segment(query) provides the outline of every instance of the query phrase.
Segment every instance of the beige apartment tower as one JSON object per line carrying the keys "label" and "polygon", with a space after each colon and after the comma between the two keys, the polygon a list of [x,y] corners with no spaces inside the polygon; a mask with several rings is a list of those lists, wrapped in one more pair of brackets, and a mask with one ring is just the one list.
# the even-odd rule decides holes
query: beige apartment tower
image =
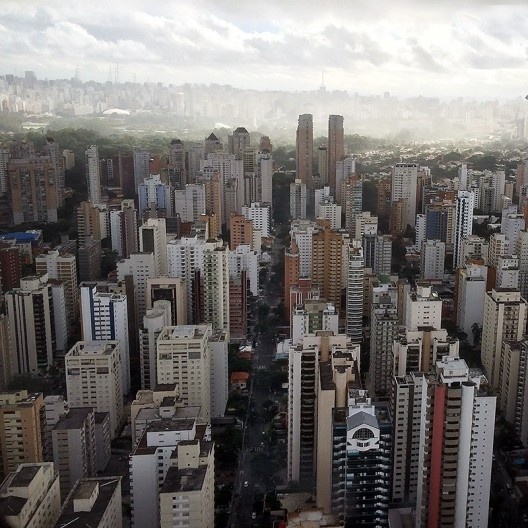
{"label": "beige apartment tower", "polygon": [[329,115],[328,126],[328,180],[332,194],[335,198],[337,196],[336,181],[336,165],[344,156],[344,137],[343,116],[337,115]]}
{"label": "beige apartment tower", "polygon": [[296,178],[301,180],[306,185],[309,190],[313,189],[313,116],[310,114],[299,115],[296,137]]}

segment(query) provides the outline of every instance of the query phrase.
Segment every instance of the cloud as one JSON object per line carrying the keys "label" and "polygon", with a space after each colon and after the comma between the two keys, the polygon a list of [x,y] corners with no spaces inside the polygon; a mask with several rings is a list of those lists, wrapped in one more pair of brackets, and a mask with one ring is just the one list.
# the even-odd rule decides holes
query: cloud
{"label": "cloud", "polygon": [[455,86],[463,90],[459,77],[464,76],[470,94],[476,82],[490,91],[504,91],[504,78],[512,79],[515,85],[507,88],[518,92],[528,75],[527,54],[528,5],[489,5],[485,2],[446,2],[426,3],[409,0],[401,2],[354,0],[330,0],[321,6],[320,0],[269,0],[265,2],[230,0],[196,0],[192,2],[152,0],[115,0],[111,2],[69,2],[49,0],[44,5],[36,0],[8,0],[0,13],[0,38],[3,44],[0,73],[33,69],[40,76],[70,76],[78,63],[85,79],[105,80],[109,66],[119,63],[122,76],[166,82],[214,82],[258,88],[304,89],[317,86],[321,68],[328,72],[326,77],[329,88],[342,89],[354,85],[379,93],[386,90],[434,88],[443,93]]}

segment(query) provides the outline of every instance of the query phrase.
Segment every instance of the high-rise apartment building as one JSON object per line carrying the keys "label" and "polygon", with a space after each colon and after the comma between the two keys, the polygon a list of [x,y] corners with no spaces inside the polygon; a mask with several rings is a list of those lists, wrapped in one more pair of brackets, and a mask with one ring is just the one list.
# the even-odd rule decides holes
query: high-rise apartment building
{"label": "high-rise apartment building", "polygon": [[445,358],[436,363],[437,380],[428,383],[426,400],[421,407],[425,411],[420,424],[419,447],[419,468],[416,505],[417,527],[434,526],[464,526],[476,528],[487,525],[488,519],[496,401],[496,397],[486,393],[482,376],[472,377],[464,360],[456,358]]}
{"label": "high-rise apartment building", "polygon": [[96,471],[95,415],[93,409],[89,407],[82,408],[70,408],[68,413],[58,420],[51,433],[53,458],[55,469],[59,472],[61,496],[65,499],[78,480],[87,477],[94,476]]}
{"label": "high-rise apartment building", "polygon": [[150,173],[150,153],[148,150],[137,147],[133,147],[133,163],[134,183],[134,187],[137,193],[138,187],[145,179],[149,177]]}
{"label": "high-rise apartment building", "polygon": [[42,152],[37,152],[31,142],[18,141],[11,144],[6,167],[8,185],[7,189],[13,224],[18,224],[28,222],[57,222],[57,209],[62,205],[64,186],[64,161],[58,153],[58,145],[50,138],[46,143]]}
{"label": "high-rise apartment building", "polygon": [[157,354],[156,343],[158,337],[164,327],[172,325],[171,306],[170,301],[160,300],[154,302],[152,308],[148,308],[143,320],[143,325],[139,332],[140,359],[141,377],[141,389],[154,389],[157,383],[156,354]]}
{"label": "high-rise apartment building", "polygon": [[249,245],[253,249],[259,250],[260,248],[254,248],[253,221],[247,218],[242,214],[233,213],[230,218],[230,242],[229,246],[231,250],[236,250],[239,245]]}
{"label": "high-rise apartment building", "polygon": [[146,295],[147,283],[148,279],[155,278],[157,269],[155,258],[153,253],[133,253],[126,259],[122,260],[117,263],[117,276],[119,281],[125,281],[126,277],[131,277],[133,285],[134,304],[137,328],[140,326],[147,307]]}
{"label": "high-rise apartment building", "polygon": [[184,279],[176,277],[170,277],[148,278],[146,285],[146,309],[154,308],[156,301],[168,301],[170,304],[170,321],[167,325],[183,325],[187,324],[187,286]]}
{"label": "high-rise apartment building", "polygon": [[111,528],[121,526],[123,522],[122,511],[123,506],[121,488],[121,476],[105,477],[83,478],[78,481],[61,510],[59,518],[55,526],[60,527],[90,526],[90,528]]}
{"label": "high-rise apartment building", "polygon": [[165,218],[149,218],[139,229],[139,244],[141,253],[152,253],[154,257],[156,269],[156,277],[162,276],[167,274],[167,245],[166,222]]}
{"label": "high-rise apartment building", "polygon": [[210,325],[167,326],[162,330],[157,339],[157,375],[159,384],[178,384],[181,399],[186,406],[200,406],[200,416],[202,420],[209,420],[211,412],[211,356],[208,344],[212,334],[212,329]]}
{"label": "high-rise apartment building", "polygon": [[[343,179],[339,178],[342,182],[343,194],[342,192],[343,202],[337,201],[344,204],[345,216],[345,226],[351,237],[355,236],[357,231],[356,222],[358,217],[362,212],[362,197],[363,187],[361,177],[353,173],[349,175],[346,175]],[[342,165],[346,171],[347,166],[346,163],[351,158],[348,158],[338,164],[338,170]],[[355,171],[355,162],[353,171]]]}
{"label": "high-rise apartment building", "polygon": [[294,182],[290,184],[290,216],[292,220],[302,219],[306,219],[307,203],[307,188],[305,183],[303,183],[301,179],[296,178]]}
{"label": "high-rise apartment building", "polygon": [[138,251],[138,214],[134,204],[133,200],[123,200],[121,203],[121,209],[110,211],[110,234],[112,246],[112,250],[116,252],[119,257],[124,258],[128,258],[130,254]]}
{"label": "high-rise apartment building", "polygon": [[46,432],[46,416],[43,397],[42,393],[29,393],[25,390],[13,392],[0,393],[0,477],[5,478],[9,472],[15,471],[19,464],[41,462],[47,457],[48,451]]}
{"label": "high-rise apartment building", "polygon": [[[289,350],[288,439],[288,480],[297,482],[304,488],[312,490],[317,481],[317,489],[326,494],[330,492],[331,455],[328,449],[328,443],[331,439],[331,411],[334,406],[342,406],[345,398],[336,398],[337,387],[344,388],[348,382],[357,379],[357,370],[359,366],[359,345],[352,344],[349,338],[342,334],[334,335],[329,331],[320,331],[313,334],[306,334],[300,343]],[[332,385],[333,372],[339,375],[339,365],[343,366],[342,376],[338,376],[340,381]],[[321,502],[326,503],[329,497],[320,497]],[[324,374],[330,366],[330,376]]]}
{"label": "high-rise apartment building", "polygon": [[503,341],[507,340],[520,341],[526,331],[527,311],[527,301],[521,295],[519,289],[493,288],[491,292],[487,292],[485,297],[482,330],[481,359],[490,384],[493,388],[497,388],[499,384],[500,364],[500,358]]}
{"label": "high-rise apartment building", "polygon": [[326,186],[329,184],[328,175],[328,147],[325,145],[321,145],[317,150],[317,166],[319,181],[322,186]]}
{"label": "high-rise apartment building", "polygon": [[469,261],[482,261],[482,265],[487,265],[489,257],[489,244],[486,239],[475,235],[471,235],[462,238],[461,243],[460,261],[462,266]]}
{"label": "high-rise apartment building", "polygon": [[179,139],[172,139],[169,148],[169,152],[167,170],[170,186],[175,189],[183,189],[187,182],[187,173],[185,161],[185,148],[183,142]]}
{"label": "high-rise apartment building", "polygon": [[439,240],[426,240],[422,243],[421,252],[421,280],[442,280],[444,275],[444,267],[446,250],[445,243]]}
{"label": "high-rise apartment building", "polygon": [[86,159],[86,174],[88,190],[88,200],[94,204],[98,204],[102,202],[101,195],[101,189],[100,166],[98,150],[98,146],[92,145],[85,151]]}
{"label": "high-rise apartment building", "polygon": [[0,486],[0,517],[5,525],[11,527],[30,527],[53,528],[58,518],[61,507],[61,502],[58,473],[51,462],[42,462],[40,463],[24,463],[20,465],[9,474]]}
{"label": "high-rise apartment building", "polygon": [[140,181],[137,187],[139,215],[141,219],[152,212],[158,217],[167,217],[172,215],[173,207],[172,189],[170,185],[163,182],[160,175],[148,175]]}
{"label": "high-rise apartment building", "polygon": [[335,308],[332,304],[317,298],[304,300],[304,303],[297,304],[293,307],[290,327],[291,343],[294,346],[298,345],[306,334],[314,334],[321,330],[333,332],[334,336],[338,334],[339,324],[339,318]]}
{"label": "high-rise apartment building", "polygon": [[179,215],[182,222],[196,222],[200,215],[206,214],[206,199],[205,184],[187,184],[183,189],[174,191],[174,214]]}
{"label": "high-rise apartment building", "polygon": [[0,272],[1,290],[3,294],[12,289],[20,287],[20,282],[22,275],[22,267],[19,248],[15,246],[9,246],[5,247],[0,247]]}
{"label": "high-rise apartment building", "polygon": [[333,408],[332,417],[332,510],[343,520],[346,526],[384,526],[388,521],[388,510],[390,502],[390,487],[392,432],[392,422],[388,407],[382,404],[374,405],[364,390],[350,389],[348,395],[346,406]]}
{"label": "high-rise apartment building", "polygon": [[414,226],[416,215],[416,196],[419,165],[414,163],[396,163],[392,169],[392,176],[391,199],[392,203],[403,200],[403,216],[402,223],[405,227],[408,225]]}
{"label": "high-rise apartment building", "polygon": [[471,236],[472,232],[474,201],[474,195],[471,191],[462,190],[458,192],[456,202],[456,212],[453,253],[453,267],[461,268],[464,264],[463,259],[462,245],[464,238]]}
{"label": "high-rise apartment building", "polygon": [[122,390],[125,395],[130,391],[131,378],[130,371],[130,350],[128,320],[128,306],[126,295],[109,292],[107,287],[103,284],[85,282],[80,285],[82,337],[84,341],[119,341],[119,346],[122,381]]}
{"label": "high-rise apartment building", "polygon": [[254,202],[248,207],[246,206],[242,207],[242,213],[245,217],[253,222],[253,228],[261,231],[261,237],[266,238],[270,237],[271,221],[271,209],[269,205],[257,202]]}
{"label": "high-rise apartment building", "polygon": [[78,341],[70,350],[65,357],[67,400],[72,407],[91,407],[98,412],[108,412],[110,416],[110,422],[112,438],[118,436],[123,420],[123,398],[121,364],[119,346],[119,341]]}
{"label": "high-rise apartment building", "polygon": [[397,336],[398,332],[398,324],[397,303],[387,294],[382,294],[372,305],[370,321],[370,356],[369,373],[368,377],[370,394],[378,400],[388,400],[391,389],[391,382],[393,373],[392,350],[393,343]]}
{"label": "high-rise apartment building", "polygon": [[228,135],[228,149],[229,153],[235,155],[237,159],[242,159],[242,156],[245,149],[250,146],[250,135],[246,128],[242,127],[238,127],[234,130],[232,135]]}
{"label": "high-rise apartment building", "polygon": [[37,276],[47,274],[48,278],[57,280],[64,283],[67,316],[69,321],[73,321],[77,320],[79,312],[79,296],[77,276],[77,268],[75,255],[69,254],[62,254],[57,250],[52,250],[35,257],[36,271]]}
{"label": "high-rise apartment building", "polygon": [[343,264],[344,260],[347,256],[348,235],[331,230],[327,224],[321,231],[313,234],[312,239],[312,266],[311,277],[313,285],[319,286],[321,293],[321,297],[334,304],[339,313],[342,309],[341,296],[342,287],[347,283],[344,280],[344,268]]}
{"label": "high-rise apartment building", "polygon": [[338,189],[336,178],[336,166],[337,162],[344,158],[344,137],[343,116],[337,115],[329,115],[328,124],[328,180],[332,195],[336,198],[337,202],[341,204],[340,195],[340,191]]}
{"label": "high-rise apartment building", "polygon": [[362,329],[363,331],[363,308],[364,286],[364,264],[363,251],[360,244],[354,240],[347,249],[348,257],[346,292],[346,335],[350,338],[353,343],[361,343],[363,338]]}
{"label": "high-rise apartment building", "polygon": [[475,328],[479,333],[482,328],[484,305],[486,293],[487,267],[483,265],[469,263],[465,267],[457,269],[457,292],[456,296],[457,302],[456,311],[457,309],[457,325],[467,336],[468,341],[475,346]]}
{"label": "high-rise apartment building", "polygon": [[[160,406],[141,409],[136,418],[147,422],[143,431],[138,437],[129,460],[130,468],[132,525],[136,527],[160,526],[161,511],[165,517],[171,512],[177,527],[182,523],[191,519],[197,522],[186,526],[202,526],[205,518],[196,517],[209,503],[209,497],[201,496],[202,504],[198,504],[192,500],[193,512],[189,511],[189,496],[167,498],[168,494],[176,493],[174,469],[184,469],[186,465],[191,466],[208,464],[214,473],[214,448],[206,427],[197,422],[198,407],[170,408],[165,402],[175,399],[168,396]],[[187,486],[181,481],[179,487],[182,492],[195,490],[192,479]],[[191,454],[197,456],[192,461],[186,459],[185,454],[190,446],[195,446]],[[167,493],[160,508],[161,489]],[[178,450],[180,443],[184,449],[180,452]],[[165,486],[165,482],[171,471],[171,475]]]}
{"label": "high-rise apartment building", "polygon": [[58,324],[62,325],[67,322],[55,321],[53,290],[52,286],[48,283],[46,276],[40,277],[32,276],[21,279],[21,287],[6,293],[6,305],[12,345],[12,362],[14,373],[36,373],[41,369],[47,368],[53,364],[57,348],[56,333]]}
{"label": "high-rise apartment building", "polygon": [[101,276],[101,268],[102,252],[101,241],[88,236],[78,248],[79,270],[79,279],[82,281],[91,281],[98,280]]}
{"label": "high-rise apartment building", "polygon": [[296,137],[296,178],[301,180],[310,192],[313,188],[313,116],[310,114],[299,115]]}

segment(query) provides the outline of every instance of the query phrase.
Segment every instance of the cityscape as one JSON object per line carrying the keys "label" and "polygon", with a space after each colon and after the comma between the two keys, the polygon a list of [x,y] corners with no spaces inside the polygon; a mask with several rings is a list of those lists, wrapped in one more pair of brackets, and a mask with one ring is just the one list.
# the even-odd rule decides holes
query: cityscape
{"label": "cityscape", "polygon": [[[316,13],[304,13],[300,2],[261,5],[199,1],[194,5],[148,6],[137,0],[125,14],[122,2],[90,12],[82,1],[77,8],[8,2],[0,20],[7,51],[0,70],[0,528],[493,528],[528,527],[528,94],[525,84],[528,11],[524,6],[424,6],[410,0],[381,8],[359,0],[356,8],[336,0]],[[358,23],[347,29],[338,14]]]}

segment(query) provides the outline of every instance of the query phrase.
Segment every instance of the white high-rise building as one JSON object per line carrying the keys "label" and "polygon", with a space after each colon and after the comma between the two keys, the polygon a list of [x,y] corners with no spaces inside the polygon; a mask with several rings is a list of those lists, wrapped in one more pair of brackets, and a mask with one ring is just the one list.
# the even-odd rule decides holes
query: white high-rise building
{"label": "white high-rise building", "polygon": [[291,239],[297,246],[299,253],[299,277],[311,277],[312,271],[312,250],[313,244],[312,240],[313,234],[320,230],[320,226],[311,221],[297,221],[291,223],[290,230],[290,235]]}
{"label": "white high-rise building", "polygon": [[79,311],[79,293],[78,288],[76,258],[75,255],[69,254],[61,255],[56,249],[42,254],[35,258],[36,270],[36,275],[42,275],[47,274],[48,278],[57,280],[63,282],[66,300],[66,308],[69,321],[77,319]]}
{"label": "white high-rise building", "polygon": [[86,150],[86,165],[88,189],[88,200],[94,204],[101,204],[101,197],[100,167],[99,163],[98,146],[93,145]]}
{"label": "white high-rise building", "polygon": [[202,184],[188,184],[181,190],[174,190],[174,214],[179,215],[182,222],[196,222],[200,215],[206,214],[206,207],[205,186]]}
{"label": "white high-rise building", "polygon": [[168,273],[169,277],[181,278],[185,281],[187,289],[187,322],[198,322],[198,308],[196,305],[196,296],[201,288],[197,281],[202,278],[196,272],[202,273],[204,265],[204,254],[206,250],[212,251],[217,248],[222,248],[224,243],[220,240],[212,241],[208,241],[196,234],[190,236],[172,240],[167,244]]}
{"label": "white high-rise building", "polygon": [[426,220],[427,218],[425,214],[417,214],[416,217],[416,247],[418,251],[421,251],[422,244],[425,239],[426,241]]}
{"label": "white high-rise building", "polygon": [[244,245],[240,244],[234,251],[229,251],[229,273],[231,277],[239,277],[242,271],[246,271],[250,286],[250,290],[253,295],[257,297],[259,294],[259,255],[257,251],[251,249],[250,245]]}
{"label": "white high-rise building", "polygon": [[348,249],[348,269],[346,291],[346,335],[351,338],[353,343],[362,343],[362,329],[364,285],[364,263],[363,250],[359,243],[351,243]]}
{"label": "white high-rise building", "polygon": [[415,226],[416,218],[416,202],[417,182],[419,165],[414,163],[398,163],[393,166],[392,171],[391,202],[395,202],[399,200],[404,200],[405,216],[403,223],[405,225]]}
{"label": "white high-rise building", "polygon": [[339,316],[333,304],[316,298],[306,300],[303,304],[298,304],[293,307],[290,327],[291,343],[294,347],[301,342],[305,334],[314,334],[318,331],[331,331],[334,335],[338,335],[339,325]]}
{"label": "white high-rise building", "polygon": [[161,175],[146,175],[148,176],[141,180],[137,186],[138,192],[139,216],[142,218],[149,210],[153,209],[158,212],[162,213],[166,216],[172,216],[172,197],[171,186],[161,181]]}
{"label": "white high-rise building", "polygon": [[464,191],[468,189],[468,170],[467,165],[466,163],[462,163],[458,170],[459,186],[460,191]]}
{"label": "white high-rise building", "polygon": [[453,254],[453,266],[458,268],[464,265],[462,258],[462,240],[466,237],[472,235],[472,229],[474,202],[474,196],[472,192],[463,190],[458,192],[456,200],[455,222]]}
{"label": "white high-rise building", "polygon": [[148,278],[155,278],[157,269],[155,259],[153,253],[133,253],[126,259],[122,260],[117,263],[117,277],[119,281],[124,281],[126,276],[131,276],[134,286],[134,302],[136,313],[136,318],[137,328],[141,325],[142,319],[146,311],[146,287]]}
{"label": "white high-rise building", "polygon": [[418,283],[415,291],[409,291],[405,304],[405,325],[408,330],[415,331],[419,330],[419,327],[429,327],[435,330],[441,329],[442,301],[436,292],[433,292],[429,283]]}
{"label": "white high-rise building", "polygon": [[421,278],[424,280],[439,280],[443,279],[444,273],[445,251],[445,243],[438,240],[425,240],[422,245],[421,252]]}
{"label": "white high-rise building", "polygon": [[122,200],[120,210],[110,210],[110,234],[112,246],[112,250],[117,252],[118,256],[124,258],[128,258],[130,254],[138,251],[138,215],[133,200]]}
{"label": "white high-rise building", "polygon": [[6,292],[5,299],[12,347],[11,351],[13,371],[18,374],[25,373],[38,373],[39,369],[45,369],[53,364],[56,347],[56,324],[66,324],[66,320],[54,322],[54,312],[52,287],[47,281],[47,275],[39,277],[33,276],[23,278],[19,288]]}
{"label": "white high-rise building", "polygon": [[341,213],[342,207],[334,203],[327,203],[319,206],[319,214],[318,218],[329,220],[331,228],[335,230],[341,229]]}
{"label": "white high-rise building", "polygon": [[490,236],[489,243],[489,258],[488,262],[489,266],[494,267],[498,266],[499,258],[502,257],[506,257],[511,255],[511,251],[513,248],[511,247],[509,239],[503,234],[498,233],[494,233]]}
{"label": "white high-rise building", "polygon": [[141,253],[153,253],[155,261],[157,277],[167,274],[167,246],[166,223],[165,218],[150,218],[139,228],[139,244]]}
{"label": "white high-rise building", "polygon": [[39,463],[24,463],[19,465],[15,471],[6,476],[0,487],[0,516],[5,526],[21,528],[31,527],[48,528],[54,527],[61,509],[61,502],[59,480],[59,475],[51,462],[41,462]]}
{"label": "white high-rise building", "polygon": [[484,304],[486,289],[487,267],[483,265],[473,264],[467,264],[465,268],[460,268],[458,272],[457,293],[457,326],[464,332],[465,332],[470,343],[474,346],[474,325],[478,325],[481,331],[482,327]]}
{"label": "white high-rise building", "polygon": [[[321,204],[327,203],[331,198],[330,193],[330,189],[329,185],[319,189],[315,189],[314,192],[315,199],[314,201],[315,213],[315,218],[319,217],[319,208]],[[326,168],[326,162],[325,165]]]}
{"label": "white high-rise building", "polygon": [[[416,526],[423,527],[430,526],[429,522],[435,522],[439,525],[479,528],[487,525],[488,519],[496,398],[485,391],[486,381],[481,375],[470,373],[465,361],[455,357],[446,357],[436,362],[436,377],[417,372],[395,378],[392,405],[393,410],[394,440],[393,480],[392,501],[399,503],[416,502]],[[443,427],[436,425],[441,416]]]}
{"label": "white high-rise building", "polygon": [[494,289],[486,293],[484,307],[481,347],[481,360],[492,388],[498,387],[499,377],[499,364],[502,345],[504,340],[521,340],[526,330],[527,310],[527,301],[521,297],[520,291],[516,289]]}
{"label": "white high-rise building", "polygon": [[501,224],[501,233],[506,235],[510,243],[510,246],[513,250],[517,245],[518,240],[521,231],[525,230],[525,221],[524,214],[517,213],[517,206],[514,205],[509,208],[503,209],[503,214]]}
{"label": "white high-rise building", "polygon": [[252,220],[254,229],[260,229],[263,238],[267,238],[270,236],[271,220],[271,209],[269,205],[256,202],[249,207],[246,206],[242,207],[242,213],[248,220]]}
{"label": "white high-rise building", "polygon": [[471,235],[462,238],[461,243],[460,261],[462,265],[466,264],[467,260],[482,260],[483,265],[487,265],[489,258],[489,244],[487,240],[476,235]]}
{"label": "white high-rise building", "polygon": [[519,289],[519,259],[515,256],[511,257],[500,257],[496,269],[496,283],[495,285],[496,289],[506,288],[511,289]]}
{"label": "white high-rise building", "polygon": [[171,309],[171,301],[159,300],[154,302],[153,308],[148,309],[143,319],[143,325],[139,332],[140,361],[141,375],[141,388],[153,390],[156,386],[157,382],[157,371],[156,367],[157,361],[157,348],[156,341],[163,328],[172,324]]}
{"label": "white high-rise building", "polygon": [[130,353],[128,319],[127,295],[108,292],[106,287],[98,287],[98,283],[84,283],[80,284],[81,310],[82,336],[84,341],[111,341],[115,340],[119,342],[119,346],[122,380],[122,390],[125,395],[129,393],[131,380],[130,367]]}
{"label": "white high-rise building", "polygon": [[209,421],[211,414],[211,358],[209,343],[212,333],[212,325],[190,325],[186,326],[164,327],[157,339],[157,376],[159,384],[178,384],[180,396],[186,406],[200,406],[200,416],[202,420]]}
{"label": "white high-rise building", "polygon": [[110,422],[112,438],[118,436],[123,420],[123,402],[122,379],[120,354],[118,341],[79,341],[70,350],[65,357],[67,399],[71,407],[92,407],[98,412],[108,412],[110,416]]}
{"label": "white high-rise building", "polygon": [[[166,526],[187,526],[206,527],[213,526],[203,522],[206,518],[199,516],[202,512],[207,511],[214,514],[214,448],[210,438],[209,428],[203,433],[197,419],[198,408],[194,407],[179,408],[160,406],[156,408],[142,409],[138,415],[138,419],[143,414],[147,415],[147,425],[135,445],[129,460],[130,469],[132,524],[135,528]],[[203,489],[204,484],[209,490],[206,495],[188,496],[187,491]],[[200,471],[195,474],[193,470],[196,465],[200,466],[204,465],[211,466],[204,473]],[[174,470],[181,470],[188,479],[178,479],[178,474],[174,475]],[[172,520],[167,519],[168,514]]]}

